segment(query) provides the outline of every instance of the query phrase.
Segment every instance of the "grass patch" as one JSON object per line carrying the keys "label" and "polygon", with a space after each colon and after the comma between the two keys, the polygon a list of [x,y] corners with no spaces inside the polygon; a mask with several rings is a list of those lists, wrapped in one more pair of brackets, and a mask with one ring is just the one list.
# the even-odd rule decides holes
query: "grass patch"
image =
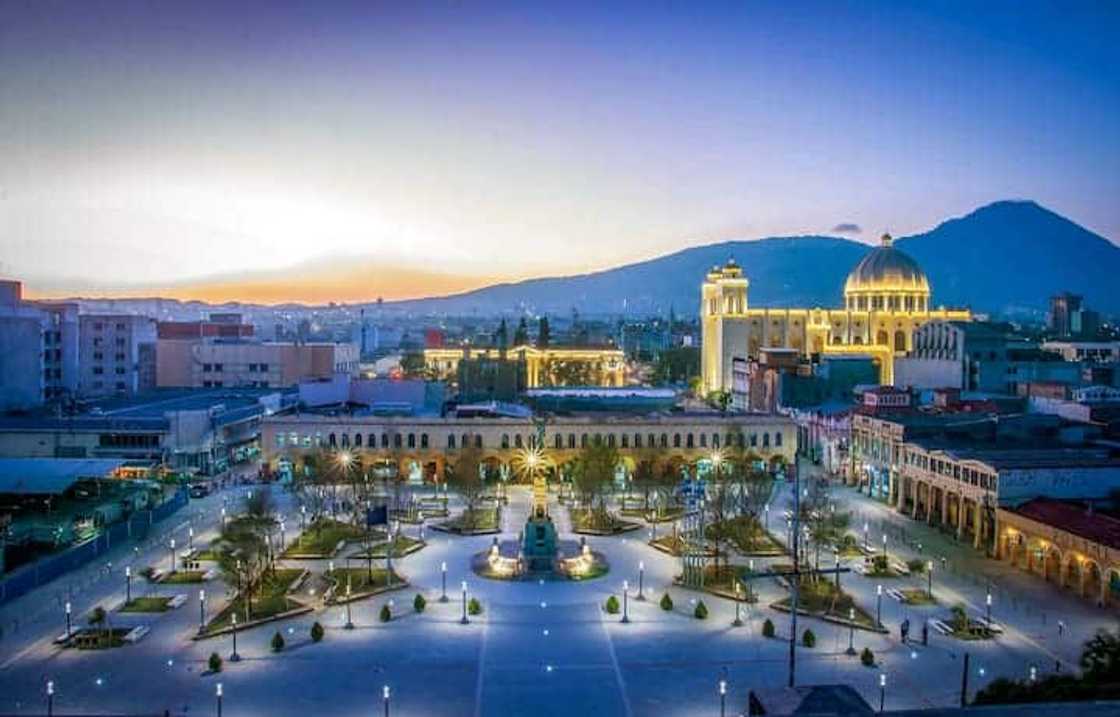
{"label": "grass patch", "polygon": [[[681,536],[670,533],[666,535],[658,537],[650,543],[653,547],[674,556],[680,556],[685,548],[685,542]],[[716,555],[714,547],[706,545],[705,555],[712,557]]]}
{"label": "grass patch", "polygon": [[315,555],[330,556],[334,554],[336,546],[341,542],[349,542],[362,540],[367,538],[367,531],[362,527],[327,518],[321,518],[313,523],[285,548],[281,557],[287,557],[303,555]]}
{"label": "grass patch", "polygon": [[[399,535],[392,541],[393,557],[401,557],[411,552],[415,552],[418,548],[417,546],[422,546],[426,544],[417,539],[403,535]],[[386,558],[389,550],[390,542],[386,541],[377,545],[373,546],[371,550],[356,553],[350,556],[356,559],[363,559],[371,557],[383,559]]]}
{"label": "grass patch", "polygon": [[738,516],[730,519],[711,524],[705,527],[705,536],[710,540],[722,539],[728,541],[742,554],[754,556],[766,556],[781,555],[785,553],[784,547],[775,540],[760,524],[756,518],[748,516]]}
{"label": "grass patch", "polygon": [[221,556],[219,551],[209,547],[205,549],[200,550],[193,555],[193,560],[204,561],[218,561]]}
{"label": "grass patch", "polygon": [[337,585],[334,594],[336,601],[343,600],[347,597],[347,588],[349,584],[351,597],[374,592],[390,587],[402,586],[405,581],[393,571],[392,576],[392,583],[389,582],[389,573],[384,568],[375,567],[371,570],[366,566],[362,567],[340,568],[324,573],[325,578],[332,581]]}
{"label": "grass patch", "polygon": [[902,602],[909,605],[935,605],[938,601],[933,597],[924,589],[911,588],[909,589],[903,589],[899,591],[902,596]]}
{"label": "grass patch", "polygon": [[499,517],[497,508],[476,508],[472,511],[464,511],[455,517],[440,524],[442,528],[454,532],[465,533],[483,531],[493,531],[499,529]]}
{"label": "grass patch", "polygon": [[204,577],[206,571],[200,570],[176,570],[175,572],[169,573],[165,573],[159,582],[166,584],[189,584],[205,582]]}
{"label": "grass patch", "polygon": [[300,606],[289,598],[287,592],[292,583],[302,575],[303,569],[278,569],[265,575],[257,586],[252,598],[252,613],[248,612],[248,604],[243,593],[239,593],[224,609],[207,624],[206,632],[214,632],[230,626],[232,613],[237,612],[239,624],[272,616]]}
{"label": "grass patch", "polygon": [[160,613],[168,611],[171,598],[167,597],[137,597],[126,603],[118,610],[121,612],[152,613]]}
{"label": "grass patch", "polygon": [[[727,565],[706,565],[703,572],[703,591],[732,599],[738,599],[752,603],[757,601],[757,593],[748,579],[752,574],[747,566],[731,564]],[[739,593],[735,591],[738,585]]]}
{"label": "grass patch", "polygon": [[[798,609],[814,616],[831,618],[835,620],[849,621],[850,610],[854,609],[856,626],[872,629],[877,628],[873,617],[856,604],[852,596],[837,587],[833,581],[821,578],[815,580],[809,577],[803,577],[800,584]],[[792,599],[787,597],[773,604],[773,607],[789,611]]]}
{"label": "grass patch", "polygon": [[71,639],[71,644],[78,649],[89,650],[107,649],[121,647],[125,645],[124,637],[130,632],[132,628],[116,628],[108,629],[88,628],[80,631]]}
{"label": "grass patch", "polygon": [[618,516],[608,511],[582,507],[580,508],[573,508],[569,510],[573,531],[578,532],[616,533],[632,528],[635,524],[623,520]]}

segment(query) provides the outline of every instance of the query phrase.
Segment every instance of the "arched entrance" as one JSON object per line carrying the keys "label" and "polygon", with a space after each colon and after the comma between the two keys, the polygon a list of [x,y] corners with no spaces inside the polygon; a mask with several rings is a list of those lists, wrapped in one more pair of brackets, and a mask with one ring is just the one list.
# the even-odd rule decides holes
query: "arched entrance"
{"label": "arched entrance", "polygon": [[1061,553],[1055,546],[1050,546],[1045,549],[1043,564],[1043,576],[1048,581],[1061,584]]}
{"label": "arched entrance", "polygon": [[1082,597],[1090,599],[1100,606],[1103,606],[1102,588],[1103,580],[1103,576],[1099,565],[1094,560],[1086,560],[1082,567],[1083,571],[1083,584]]}

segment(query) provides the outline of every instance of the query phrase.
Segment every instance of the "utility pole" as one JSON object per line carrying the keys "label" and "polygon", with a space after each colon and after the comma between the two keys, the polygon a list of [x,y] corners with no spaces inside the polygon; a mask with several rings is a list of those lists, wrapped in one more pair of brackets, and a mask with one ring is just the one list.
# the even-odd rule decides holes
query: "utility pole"
{"label": "utility pole", "polygon": [[788,661],[788,687],[792,689],[795,685],[796,648],[797,638],[797,619],[799,603],[800,572],[798,542],[800,538],[799,512],[800,506],[800,479],[799,460],[795,454],[793,469],[793,491],[794,495],[791,533],[792,537],[793,579],[791,583],[791,630]]}
{"label": "utility pole", "polygon": [[962,681],[960,697],[960,706],[963,708],[967,706],[968,681],[970,665],[970,653],[966,652],[964,656],[963,665]]}

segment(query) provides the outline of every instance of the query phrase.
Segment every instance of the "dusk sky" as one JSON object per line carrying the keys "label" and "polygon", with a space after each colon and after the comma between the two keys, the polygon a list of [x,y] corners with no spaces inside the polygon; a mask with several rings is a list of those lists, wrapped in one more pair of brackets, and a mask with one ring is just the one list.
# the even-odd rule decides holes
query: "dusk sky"
{"label": "dusk sky", "polygon": [[834,232],[846,223],[851,237],[868,242],[883,231],[911,234],[1000,198],[1031,198],[1117,243],[1120,232],[1120,3],[929,2],[672,4],[556,3],[552,8],[488,3],[0,1],[0,276],[24,279],[32,296],[106,292],[263,301],[393,298],[443,293],[501,280],[603,268],[723,239]]}

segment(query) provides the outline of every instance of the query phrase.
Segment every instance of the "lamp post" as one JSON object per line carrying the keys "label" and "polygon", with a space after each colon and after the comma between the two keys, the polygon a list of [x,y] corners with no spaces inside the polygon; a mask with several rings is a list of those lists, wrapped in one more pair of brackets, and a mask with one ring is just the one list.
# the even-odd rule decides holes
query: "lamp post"
{"label": "lamp post", "polygon": [[188,526],[188,549],[193,551],[193,537],[194,535],[193,526]]}
{"label": "lamp post", "polygon": [[628,594],[629,586],[628,581],[624,580],[623,585],[623,615],[621,619],[622,624],[629,623],[628,610]]}
{"label": "lamp post", "polygon": [[222,717],[222,709],[223,687],[221,682],[216,684],[216,690],[215,690],[217,706],[217,717]]}
{"label": "lamp post", "polygon": [[384,685],[382,691],[383,702],[384,708],[384,717],[389,717],[390,711],[390,688],[388,685]]}
{"label": "lamp post", "polygon": [[886,677],[885,673],[880,673],[879,678],[880,695],[880,699],[879,712],[882,713],[884,709],[885,699]]}
{"label": "lamp post", "polygon": [[885,532],[882,537],[883,552],[882,553],[885,559],[887,553],[887,544],[888,538]]}
{"label": "lamp post", "polygon": [[232,662],[238,662],[241,658],[237,651],[237,614],[235,612],[231,614],[232,638],[232,652],[229,659]]}
{"label": "lamp post", "polygon": [[280,544],[279,548],[281,552],[284,550],[286,536],[285,521],[281,519],[280,524]]}
{"label": "lamp post", "polygon": [[856,652],[854,648],[854,638],[855,612],[854,607],[849,607],[849,644],[845,654],[852,656],[856,655]]}
{"label": "lamp post", "polygon": [[221,507],[221,525],[224,530],[226,523],[226,518],[227,512],[225,507]]}
{"label": "lamp post", "polygon": [[718,683],[718,689],[720,700],[720,717],[725,717],[726,713],[726,704],[727,682],[725,678],[721,678]]}
{"label": "lamp post", "polygon": [[305,529],[306,521],[306,506],[301,504],[300,509],[300,513],[301,531]]}
{"label": "lamp post", "polygon": [[927,562],[927,598],[932,599],[932,575],[934,564],[932,560]]}
{"label": "lamp post", "polygon": [[766,530],[769,531],[770,523],[769,519],[770,511],[770,507],[769,503],[764,505],[765,527]]}
{"label": "lamp post", "polygon": [[55,688],[54,687],[54,680],[48,680],[46,684],[47,710],[48,717],[53,717],[53,700]]}
{"label": "lamp post", "polygon": [[864,544],[865,551],[869,551],[869,524],[865,521],[863,526]]}
{"label": "lamp post", "polygon": [[840,591],[840,551],[838,546],[834,550],[834,567],[836,568],[835,577],[835,584],[838,594]]}
{"label": "lamp post", "polygon": [[200,609],[199,634],[203,634],[205,629],[205,590],[200,588],[199,595],[199,605]]}
{"label": "lamp post", "polygon": [[70,636],[72,631],[71,619],[71,615],[72,607],[70,601],[66,601],[65,606],[66,634],[67,640]]}
{"label": "lamp post", "polygon": [[877,603],[876,614],[876,622],[878,626],[882,627],[881,616],[881,610],[883,589],[881,583],[876,586]]}
{"label": "lamp post", "polygon": [[175,570],[175,541],[173,537],[169,542],[170,561],[170,565],[169,572],[174,574]]}
{"label": "lamp post", "polygon": [[131,603],[131,581],[132,577],[131,566],[125,566],[126,586],[126,604]]}
{"label": "lamp post", "polygon": [[644,561],[639,561],[639,590],[636,599],[640,601],[645,601],[644,590]]}
{"label": "lamp post", "polygon": [[992,599],[992,595],[990,591],[986,595],[986,620],[988,624],[989,630],[991,627],[991,617]]}
{"label": "lamp post", "polygon": [[462,580],[461,584],[462,606],[462,614],[460,624],[467,625],[469,621],[467,614],[467,582]]}
{"label": "lamp post", "polygon": [[446,562],[441,562],[441,596],[438,601],[445,603],[448,602],[447,589],[447,566]]}
{"label": "lamp post", "polygon": [[740,615],[741,603],[741,597],[742,583],[739,581],[735,581],[735,618],[731,626],[738,627],[742,626],[741,613]]}
{"label": "lamp post", "polygon": [[347,585],[346,594],[347,598],[346,603],[346,607],[347,621],[346,619],[345,629],[350,630],[354,629],[354,624],[352,623],[351,612],[351,606],[352,584],[351,577],[348,571],[347,578]]}

